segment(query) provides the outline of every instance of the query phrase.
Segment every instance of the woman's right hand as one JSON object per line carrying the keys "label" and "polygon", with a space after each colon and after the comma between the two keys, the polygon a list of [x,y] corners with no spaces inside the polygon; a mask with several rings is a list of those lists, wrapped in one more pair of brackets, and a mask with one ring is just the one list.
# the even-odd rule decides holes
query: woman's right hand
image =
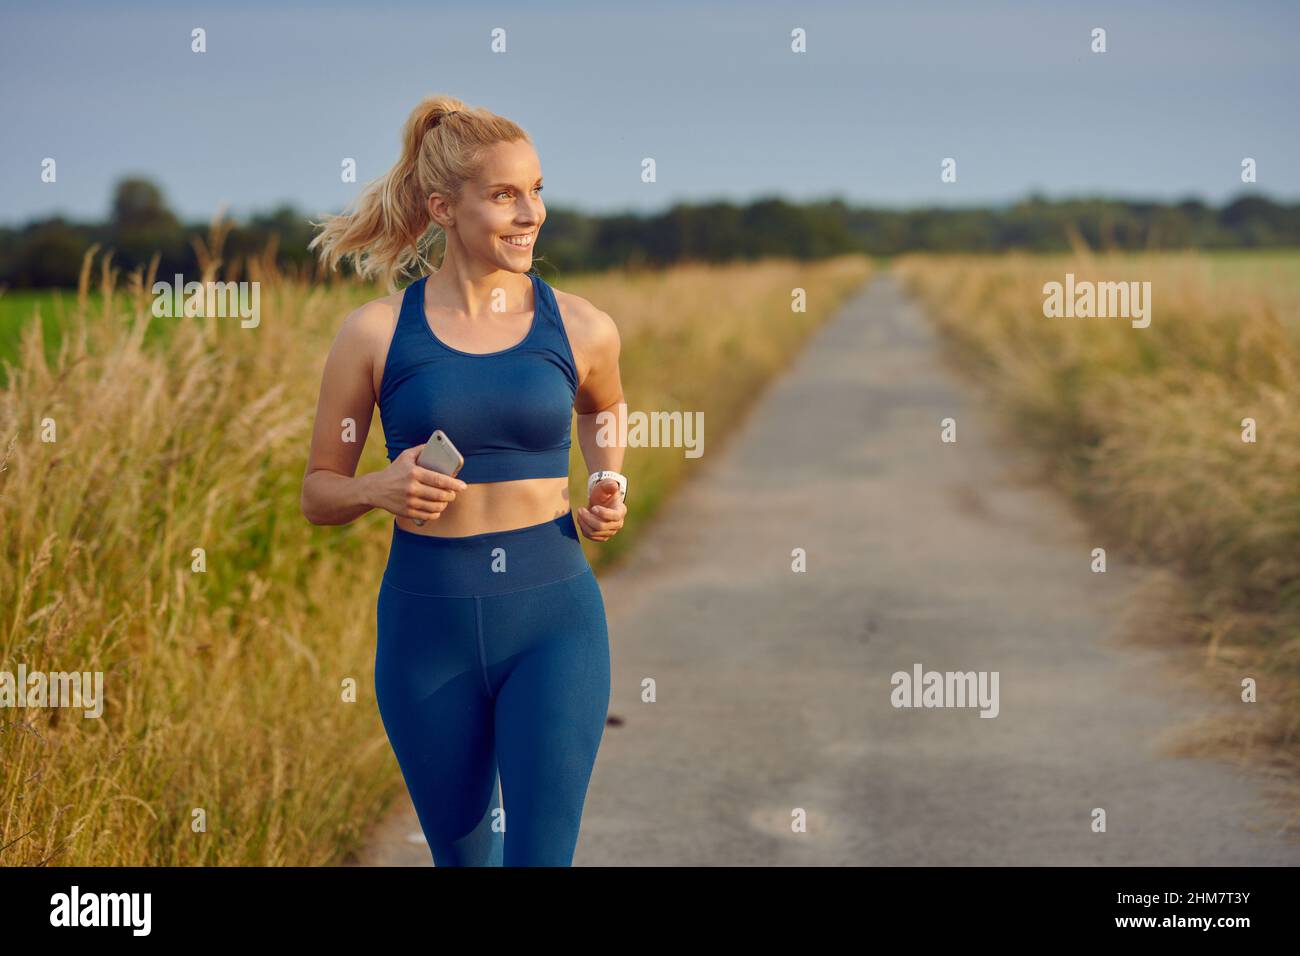
{"label": "woman's right hand", "polygon": [[466,483],[458,479],[420,466],[416,461],[425,445],[421,444],[404,450],[382,471],[375,473],[372,488],[372,504],[398,516],[411,518],[421,525],[426,520],[436,519],[455,498],[457,493],[467,487]]}

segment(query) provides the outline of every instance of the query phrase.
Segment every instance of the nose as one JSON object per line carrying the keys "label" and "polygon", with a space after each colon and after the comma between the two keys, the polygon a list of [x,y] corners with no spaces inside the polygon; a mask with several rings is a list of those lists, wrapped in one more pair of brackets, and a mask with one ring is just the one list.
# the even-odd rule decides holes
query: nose
{"label": "nose", "polygon": [[519,216],[522,221],[521,224],[532,226],[540,223],[544,214],[544,207],[540,197],[534,198],[530,197],[523,202]]}

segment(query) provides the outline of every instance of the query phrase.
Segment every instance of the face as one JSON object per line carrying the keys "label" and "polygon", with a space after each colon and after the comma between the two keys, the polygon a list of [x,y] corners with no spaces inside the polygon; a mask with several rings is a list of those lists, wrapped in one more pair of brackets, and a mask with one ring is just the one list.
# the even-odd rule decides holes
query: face
{"label": "face", "polygon": [[542,178],[539,159],[531,144],[520,141],[496,144],[489,149],[478,178],[464,184],[460,201],[450,208],[435,195],[435,211],[445,213],[439,219],[453,222],[447,238],[458,245],[458,253],[468,262],[477,262],[488,268],[523,273],[531,269],[534,244],[546,214],[542,198]]}

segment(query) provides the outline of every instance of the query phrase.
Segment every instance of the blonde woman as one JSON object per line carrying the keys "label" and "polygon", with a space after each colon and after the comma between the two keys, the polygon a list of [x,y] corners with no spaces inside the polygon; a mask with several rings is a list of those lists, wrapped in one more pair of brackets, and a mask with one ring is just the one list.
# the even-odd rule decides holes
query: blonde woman
{"label": "blonde woman", "polygon": [[[395,515],[388,561],[378,592],[375,688],[378,709],[437,866],[570,866],[590,776],[603,733],[610,692],[610,658],[603,597],[577,534],[568,496],[571,416],[577,410],[580,446],[591,474],[587,505],[576,509],[577,524],[588,539],[606,542],[622,527],[626,513],[621,447],[597,444],[597,414],[624,402],[619,370],[619,335],[610,317],[578,296],[558,292],[530,270],[545,215],[539,158],[527,134],[513,121],[449,97],[429,97],[418,105],[404,125],[401,158],[389,172],[364,190],[351,212],[326,218],[312,244],[330,270],[350,255],[360,275],[382,279],[389,289],[413,265],[425,273],[394,294],[369,302],[346,317],[325,363],[302,499],[303,514],[316,525],[345,524],[377,507]],[[416,459],[436,428],[442,430],[465,458],[455,479],[420,466]],[[382,471],[354,475],[377,402],[391,463]],[[444,258],[431,275],[425,257],[427,239],[445,238]],[[358,441],[342,440],[349,418],[358,425]]]}

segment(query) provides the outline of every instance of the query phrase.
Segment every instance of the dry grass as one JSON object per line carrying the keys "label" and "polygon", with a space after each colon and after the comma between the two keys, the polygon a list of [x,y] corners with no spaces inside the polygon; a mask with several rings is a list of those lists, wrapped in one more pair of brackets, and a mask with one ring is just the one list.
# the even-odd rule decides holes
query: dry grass
{"label": "dry grass", "polygon": [[[1168,568],[1184,586],[1162,600],[1164,626],[1146,622],[1152,637],[1200,649],[1193,658],[1204,690],[1242,715],[1201,733],[1198,750],[1255,762],[1290,780],[1300,779],[1300,410],[1300,331],[1294,323],[1298,300],[1296,283],[1259,284],[1259,269],[1235,271],[1202,255],[1094,256],[1084,250],[1072,257],[907,257],[896,264],[906,283],[926,301],[957,362],[973,373],[1019,435],[1044,452],[1045,472],[1082,503],[1106,539],[1135,559]],[[1063,280],[1067,271],[1080,280],[1151,280],[1153,311],[1149,328],[1133,328],[1126,318],[1045,318],[1043,283]],[[1249,707],[1239,703],[1243,677],[1258,680],[1260,703]],[[1258,441],[1242,442],[1243,418],[1257,420]]]}
{"label": "dry grass", "polygon": [[[89,306],[92,265],[88,256],[78,302],[50,364],[32,322],[0,396],[0,516],[5,560],[0,561],[0,670],[103,672],[105,699],[102,719],[52,707],[0,711],[0,865],[319,865],[342,861],[403,785],[373,702],[374,605],[389,538],[390,516],[376,511],[347,526],[316,527],[302,519],[298,504],[322,362],[342,316],[378,291],[348,284],[308,284],[277,274],[267,260],[249,262],[247,278],[261,282],[262,324],[251,330],[228,318],[153,319],[149,314],[151,276],[131,275],[123,289],[107,261],[101,263],[102,308]],[[590,297],[617,319],[623,333],[625,386],[632,408],[706,409],[713,450],[756,390],[870,269],[856,258],[819,264],[774,263],[551,281]],[[632,449],[627,459],[642,519],[686,469],[679,449]],[[387,466],[377,419],[360,471]],[[806,316],[789,313],[790,287],[805,286],[814,307]],[[216,278],[221,237],[216,230],[202,278]],[[173,323],[166,336],[144,345],[148,323]],[[53,421],[57,441],[41,441],[44,421]],[[193,570],[200,549],[207,570]]]}

